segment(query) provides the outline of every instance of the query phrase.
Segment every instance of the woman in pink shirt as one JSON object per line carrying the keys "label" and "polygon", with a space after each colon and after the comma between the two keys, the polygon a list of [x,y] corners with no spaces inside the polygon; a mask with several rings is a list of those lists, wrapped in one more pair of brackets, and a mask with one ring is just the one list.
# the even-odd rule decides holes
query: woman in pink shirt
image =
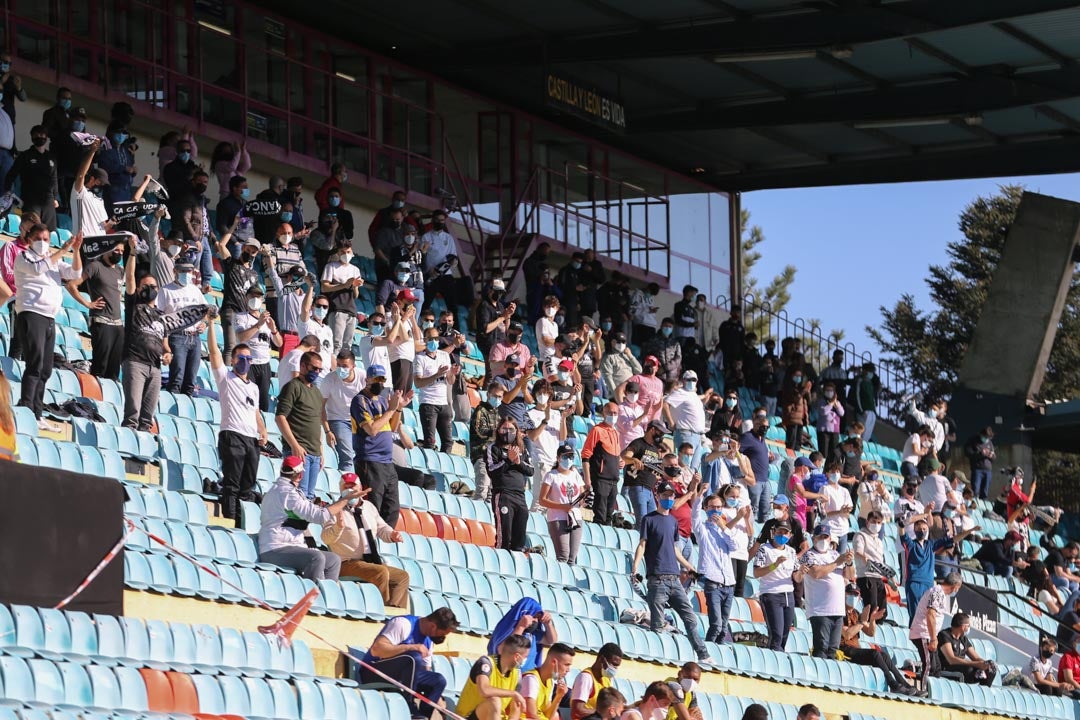
{"label": "woman in pink shirt", "polygon": [[246,148],[246,142],[241,142],[238,147],[229,142],[221,142],[215,147],[211,159],[211,170],[215,175],[219,183],[219,200],[225,198],[229,193],[229,183],[232,177],[241,176],[251,169],[251,160]]}
{"label": "woman in pink shirt", "polygon": [[650,421],[658,418],[661,410],[664,391],[663,381],[656,376],[660,361],[654,356],[650,355],[644,358],[642,374],[635,375],[628,379],[626,384],[633,382],[638,384],[639,388],[638,406],[642,409]]}

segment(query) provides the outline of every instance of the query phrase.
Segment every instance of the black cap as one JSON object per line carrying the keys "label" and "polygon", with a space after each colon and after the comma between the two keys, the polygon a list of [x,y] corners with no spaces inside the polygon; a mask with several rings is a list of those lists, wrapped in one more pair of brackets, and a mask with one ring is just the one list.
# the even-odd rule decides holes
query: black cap
{"label": "black cap", "polygon": [[624,391],[627,393],[635,393],[640,391],[640,386],[638,382],[634,381],[628,381],[624,387]]}
{"label": "black cap", "polygon": [[516,321],[512,321],[509,326],[509,332],[516,332],[520,333],[523,332],[523,327],[521,323]]}
{"label": "black cap", "polygon": [[655,484],[654,492],[659,495],[659,494],[670,493],[674,493],[675,489],[673,485],[669,482],[665,480],[661,480]]}
{"label": "black cap", "polygon": [[653,429],[657,429],[665,435],[669,433],[669,429],[663,421],[658,419],[652,421],[648,424],[648,428]]}
{"label": "black cap", "polygon": [[617,331],[612,336],[612,340],[615,342],[626,343],[627,339],[625,333],[621,331]]}
{"label": "black cap", "polygon": [[573,445],[568,443],[564,443],[558,447],[557,452],[557,456],[563,456],[568,455],[573,456],[575,451]]}
{"label": "black cap", "polygon": [[88,176],[105,185],[109,185],[109,175],[103,168],[94,168],[89,171]]}

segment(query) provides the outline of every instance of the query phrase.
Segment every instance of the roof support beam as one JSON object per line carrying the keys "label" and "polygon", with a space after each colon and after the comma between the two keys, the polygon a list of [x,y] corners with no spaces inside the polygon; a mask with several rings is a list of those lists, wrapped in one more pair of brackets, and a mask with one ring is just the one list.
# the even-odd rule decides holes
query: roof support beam
{"label": "roof support beam", "polygon": [[1001,21],[991,24],[996,28],[1007,35],[1032,48],[1063,67],[1074,64],[1075,60],[1045,43],[1041,40],[1021,30],[1008,22]]}
{"label": "roof support beam", "polygon": [[602,36],[591,33],[588,38],[549,38],[545,42],[505,40],[461,52],[450,58],[441,55],[438,61],[461,65],[567,63],[722,54],[727,55],[826,50],[838,46],[853,46],[944,29],[998,21],[1072,7],[1076,4],[1068,0],[1026,0],[1022,4],[1011,0],[980,0],[976,2],[943,2],[939,0],[914,0],[888,5],[859,0],[816,12],[736,20],[699,27],[623,32]]}
{"label": "roof support beam", "polygon": [[1048,103],[1080,96],[1080,63],[1066,68],[1012,75],[995,73],[987,69],[973,69],[970,77],[943,81],[932,85],[892,86],[881,89],[824,96],[793,96],[780,100],[728,107],[707,104],[699,110],[669,113],[634,118],[629,128],[631,133],[690,130],[700,130],[841,122],[846,123],[881,123],[939,117],[961,117],[975,113]]}

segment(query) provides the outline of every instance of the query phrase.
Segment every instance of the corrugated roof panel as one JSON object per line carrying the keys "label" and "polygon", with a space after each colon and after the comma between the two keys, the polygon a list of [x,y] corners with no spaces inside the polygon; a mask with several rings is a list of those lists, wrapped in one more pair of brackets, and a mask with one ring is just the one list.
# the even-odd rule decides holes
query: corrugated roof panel
{"label": "corrugated roof panel", "polygon": [[852,56],[844,61],[885,80],[902,80],[920,76],[951,73],[956,71],[951,66],[912,48],[903,40],[891,40],[856,46]]}
{"label": "corrugated roof panel", "polygon": [[[1064,129],[1062,124],[1038,112],[1032,107],[1024,107],[983,113],[983,127],[999,135],[1013,135],[1043,132],[1052,132]],[[1076,116],[1079,123],[1080,116]]]}
{"label": "corrugated roof panel", "polygon": [[972,67],[1000,64],[1021,67],[1046,63],[1046,57],[1041,53],[991,25],[979,25],[918,35],[919,39]]}
{"label": "corrugated roof panel", "polygon": [[681,93],[701,99],[709,99],[764,95],[769,91],[712,63],[695,57],[688,58],[675,58],[623,61],[609,64],[614,69],[625,68],[634,74],[647,75],[656,79],[658,84],[667,84]]}
{"label": "corrugated roof panel", "polygon": [[1023,17],[1010,20],[1011,24],[1056,49],[1073,57],[1080,47],[1080,8],[1076,8]]}
{"label": "corrugated roof panel", "polygon": [[749,70],[785,87],[797,90],[816,90],[836,86],[845,87],[862,82],[850,74],[823,61],[813,58],[792,60],[776,60],[760,62],[747,62],[741,64],[745,69]]}
{"label": "corrugated roof panel", "polygon": [[786,135],[830,155],[840,155],[864,153],[887,150],[896,147],[868,134],[841,124],[817,124],[815,125],[787,126],[778,129]]}

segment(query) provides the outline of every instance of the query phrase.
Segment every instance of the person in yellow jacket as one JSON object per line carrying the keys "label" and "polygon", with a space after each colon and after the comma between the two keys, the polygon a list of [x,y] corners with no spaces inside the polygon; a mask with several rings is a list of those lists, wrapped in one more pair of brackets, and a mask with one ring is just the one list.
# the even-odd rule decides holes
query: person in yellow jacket
{"label": "person in yellow jacket", "polygon": [[521,678],[519,691],[525,700],[526,706],[525,717],[529,720],[555,720],[558,716],[559,706],[569,689],[565,679],[571,667],[575,653],[574,649],[558,641],[549,647],[544,662],[538,667],[523,674]]}
{"label": "person in yellow jacket", "polygon": [[519,720],[525,714],[525,700],[517,690],[520,677],[520,666],[525,660],[531,647],[531,641],[523,635],[510,635],[499,646],[497,655],[486,655],[479,658],[470,670],[469,677],[458,702],[456,713],[470,720]]}
{"label": "person in yellow jacket", "polygon": [[667,715],[667,720],[702,720],[702,713],[698,705],[697,692],[702,672],[700,665],[694,662],[687,662],[681,667],[677,676],[666,680],[674,698]]}
{"label": "person in yellow jacket", "polygon": [[599,649],[593,665],[581,672],[576,678],[571,691],[571,720],[579,720],[596,712],[598,695],[603,689],[610,688],[623,659],[623,652],[616,643],[607,643]]}

